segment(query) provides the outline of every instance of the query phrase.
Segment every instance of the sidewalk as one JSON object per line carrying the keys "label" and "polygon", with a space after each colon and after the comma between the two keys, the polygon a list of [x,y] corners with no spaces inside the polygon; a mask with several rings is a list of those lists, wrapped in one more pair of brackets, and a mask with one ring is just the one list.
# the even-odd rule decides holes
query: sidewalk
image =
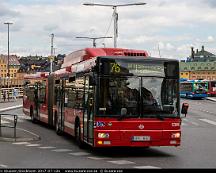
{"label": "sidewalk", "polygon": [[20,108],[22,107],[22,99],[17,99],[17,101],[12,100],[8,102],[9,101],[5,101],[5,102],[1,100],[0,103],[0,112],[1,112],[13,109]]}
{"label": "sidewalk", "polygon": [[[0,127],[0,142],[24,142],[31,141],[40,140],[40,137],[32,132],[29,131],[21,128],[19,128],[19,123],[17,123],[16,132],[16,138],[14,138],[14,128],[2,127]],[[6,111],[23,107],[22,100],[23,99],[17,99],[16,101],[12,100],[8,102],[9,101],[3,102],[1,99],[0,104],[0,114]],[[5,126],[14,126],[14,121],[10,119],[7,119],[7,117],[2,117],[2,125]],[[19,117],[18,118],[19,120]]]}

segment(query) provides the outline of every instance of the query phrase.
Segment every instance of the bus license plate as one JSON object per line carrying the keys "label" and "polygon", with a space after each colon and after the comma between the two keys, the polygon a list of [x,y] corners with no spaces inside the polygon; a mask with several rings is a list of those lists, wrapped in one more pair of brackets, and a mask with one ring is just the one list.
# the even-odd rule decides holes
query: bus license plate
{"label": "bus license plate", "polygon": [[150,136],[133,136],[132,139],[132,141],[150,141],[151,140]]}

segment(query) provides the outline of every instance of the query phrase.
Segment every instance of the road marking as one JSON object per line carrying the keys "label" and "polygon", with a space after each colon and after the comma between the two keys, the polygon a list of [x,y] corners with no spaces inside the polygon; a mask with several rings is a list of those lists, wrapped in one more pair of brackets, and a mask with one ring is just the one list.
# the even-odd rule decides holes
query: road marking
{"label": "road marking", "polygon": [[191,121],[187,119],[184,119],[182,120],[188,123],[190,123],[196,126],[199,126],[199,124],[195,122]]}
{"label": "road marking", "polygon": [[208,123],[216,126],[216,122],[214,121],[213,121],[206,119],[198,119],[200,120]]}
{"label": "road marking", "polygon": [[114,164],[124,165],[122,164],[135,164],[135,163],[130,161],[124,160],[118,160],[114,161],[106,161]]}
{"label": "road marking", "polygon": [[150,166],[136,166],[132,168],[139,169],[162,169],[160,167]]}
{"label": "road marking", "polygon": [[8,166],[3,164],[0,164],[0,167],[4,168],[8,168]]}
{"label": "road marking", "polygon": [[31,143],[28,142],[16,142],[11,144],[18,145],[26,145]]}
{"label": "road marking", "polygon": [[51,151],[58,152],[68,152],[73,150],[67,149],[56,149]]}
{"label": "road marking", "polygon": [[187,124],[182,122],[182,126],[187,126]]}
{"label": "road marking", "polygon": [[37,148],[44,149],[52,149],[57,148],[52,146],[48,146],[46,147],[39,147]]}
{"label": "road marking", "polygon": [[0,108],[0,112],[3,112],[14,109],[21,108],[24,106],[22,105],[19,105],[15,106],[9,107],[1,109]]}
{"label": "road marking", "polygon": [[82,156],[89,155],[91,153],[83,152],[78,152],[74,153],[68,153],[71,155],[78,156]]}
{"label": "road marking", "polygon": [[93,160],[102,160],[107,159],[109,158],[99,157],[86,157]]}
{"label": "road marking", "polygon": [[41,145],[42,144],[30,144],[25,146],[29,147],[37,147]]}

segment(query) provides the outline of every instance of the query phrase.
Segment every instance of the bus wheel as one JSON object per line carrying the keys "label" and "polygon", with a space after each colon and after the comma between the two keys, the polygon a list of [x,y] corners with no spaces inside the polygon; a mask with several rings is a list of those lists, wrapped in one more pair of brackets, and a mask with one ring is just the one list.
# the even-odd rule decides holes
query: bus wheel
{"label": "bus wheel", "polygon": [[30,111],[30,115],[32,123],[36,123],[36,117],[35,119],[33,108],[31,106]]}
{"label": "bus wheel", "polygon": [[81,140],[81,131],[80,126],[78,123],[75,128],[75,139],[79,147],[80,148],[84,148],[84,144]]}
{"label": "bus wheel", "polygon": [[60,122],[58,119],[58,117],[56,115],[55,128],[57,135],[62,135],[62,132]]}

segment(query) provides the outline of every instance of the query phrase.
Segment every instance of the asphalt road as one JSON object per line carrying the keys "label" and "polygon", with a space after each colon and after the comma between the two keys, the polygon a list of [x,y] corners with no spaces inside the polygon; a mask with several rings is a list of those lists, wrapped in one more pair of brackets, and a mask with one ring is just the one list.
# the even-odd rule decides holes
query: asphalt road
{"label": "asphalt road", "polygon": [[20,116],[18,126],[20,128],[26,129],[40,136],[42,139],[28,142],[0,142],[0,168],[120,168],[133,168],[141,169],[148,168],[216,168],[216,108],[216,102],[205,100],[182,100],[182,102],[187,102],[190,104],[189,111],[187,118],[183,119],[182,130],[182,145],[179,147],[151,147],[146,149],[126,148],[96,149],[87,148],[85,149],[79,149],[72,137],[66,135],[60,136],[56,135],[55,131],[41,124],[33,124],[24,115],[23,117],[22,108],[6,112],[9,113],[15,113]]}

